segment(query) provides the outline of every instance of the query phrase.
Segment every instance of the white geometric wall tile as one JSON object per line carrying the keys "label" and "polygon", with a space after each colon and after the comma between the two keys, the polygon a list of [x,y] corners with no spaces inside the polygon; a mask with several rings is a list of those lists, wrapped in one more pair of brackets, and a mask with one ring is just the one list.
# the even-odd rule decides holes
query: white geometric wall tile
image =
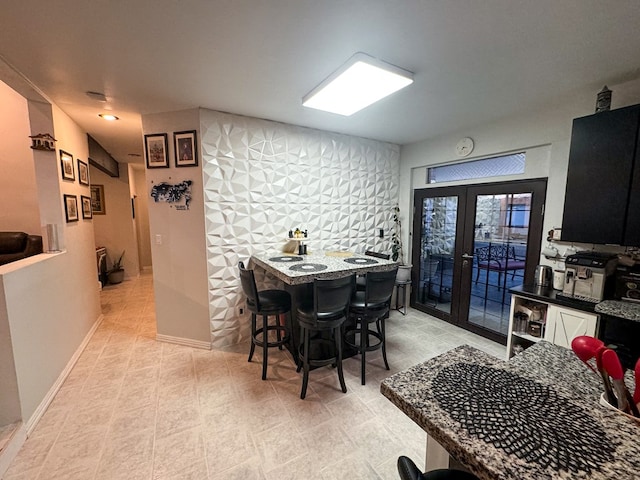
{"label": "white geometric wall tile", "polygon": [[[247,339],[249,316],[237,314],[244,301],[239,284],[237,265],[239,259],[247,262],[254,251],[282,251],[289,229],[298,227],[309,230],[309,246],[312,251],[332,249],[349,249],[361,252],[371,245],[388,248],[388,239],[377,239],[375,229],[384,228],[388,232],[391,208],[397,203],[399,148],[395,145],[257,119],[201,110],[201,149],[203,157],[203,169],[212,343],[216,348]],[[256,280],[261,288],[283,288],[282,282],[256,269]]]}

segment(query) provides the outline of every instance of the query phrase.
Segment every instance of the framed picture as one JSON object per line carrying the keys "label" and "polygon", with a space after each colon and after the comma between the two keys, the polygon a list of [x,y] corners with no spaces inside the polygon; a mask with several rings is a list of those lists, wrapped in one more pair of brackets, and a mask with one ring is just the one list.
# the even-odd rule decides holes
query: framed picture
{"label": "framed picture", "polygon": [[145,141],[146,163],[147,168],[169,168],[168,151],[168,145],[167,134],[163,133],[164,134],[153,134],[145,135]]}
{"label": "framed picture", "polygon": [[91,198],[87,196],[82,195],[81,197],[82,217],[84,219],[91,219],[92,217],[92,205]]}
{"label": "framed picture", "polygon": [[198,162],[196,140],[196,130],[191,131],[174,132],[175,160],[175,166],[180,167],[197,166]]}
{"label": "framed picture", "polygon": [[83,185],[89,185],[89,171],[87,163],[84,162],[79,159],[77,160],[78,170],[78,179],[80,184]]}
{"label": "framed picture", "polygon": [[92,215],[102,215],[106,214],[106,210],[104,192],[104,185],[95,184],[90,186],[90,191],[91,195],[90,200],[90,204]]}
{"label": "framed picture", "polygon": [[60,149],[60,156],[62,176],[63,180],[70,180],[75,181],[75,174],[73,162],[73,156],[70,154]]}
{"label": "framed picture", "polygon": [[73,222],[78,221],[79,217],[77,200],[77,196],[73,195],[64,194],[65,212],[67,222]]}

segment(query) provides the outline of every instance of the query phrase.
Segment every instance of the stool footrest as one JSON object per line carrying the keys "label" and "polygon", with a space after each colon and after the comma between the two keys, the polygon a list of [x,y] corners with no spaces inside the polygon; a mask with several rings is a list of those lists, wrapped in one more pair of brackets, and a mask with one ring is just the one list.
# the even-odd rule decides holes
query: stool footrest
{"label": "stool footrest", "polygon": [[[345,337],[344,342],[351,347],[356,349],[359,353],[361,349],[360,344],[355,342],[355,338],[356,334],[362,334],[362,329],[354,329],[352,330],[347,330],[345,333]],[[382,335],[379,333],[374,331],[368,330],[367,333],[369,337],[374,337],[378,341],[372,345],[368,345],[365,349],[365,351],[374,351],[379,349],[383,346],[383,342]],[[353,341],[348,340],[350,336],[354,337]]]}
{"label": "stool footrest", "polygon": [[[273,325],[267,327],[267,331],[279,331],[285,334],[280,340],[273,341],[266,344],[268,348],[282,346],[289,341],[288,330],[285,326],[277,326]],[[252,336],[252,341],[255,345],[262,346],[264,345],[263,333],[264,329],[259,327]]]}

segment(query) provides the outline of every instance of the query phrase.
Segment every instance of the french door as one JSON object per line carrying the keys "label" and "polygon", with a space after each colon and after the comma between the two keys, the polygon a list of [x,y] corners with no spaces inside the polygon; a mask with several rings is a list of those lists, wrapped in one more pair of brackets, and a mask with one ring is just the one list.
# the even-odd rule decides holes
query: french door
{"label": "french door", "polygon": [[414,191],[414,205],[412,259],[413,269],[411,306],[480,335],[505,343],[508,329],[510,299],[509,288],[526,283],[533,283],[534,270],[540,256],[546,179],[462,186],[427,188]]}

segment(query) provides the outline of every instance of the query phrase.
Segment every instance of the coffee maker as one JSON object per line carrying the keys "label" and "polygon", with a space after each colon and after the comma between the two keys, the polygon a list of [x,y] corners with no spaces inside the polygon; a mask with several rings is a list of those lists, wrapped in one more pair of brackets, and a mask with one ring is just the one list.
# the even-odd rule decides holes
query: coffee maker
{"label": "coffee maker", "polygon": [[565,259],[565,279],[563,291],[563,295],[586,301],[595,302],[599,302],[612,294],[615,286],[613,274],[615,273],[617,262],[617,258],[615,255],[598,252],[577,252],[576,254],[570,255]]}

